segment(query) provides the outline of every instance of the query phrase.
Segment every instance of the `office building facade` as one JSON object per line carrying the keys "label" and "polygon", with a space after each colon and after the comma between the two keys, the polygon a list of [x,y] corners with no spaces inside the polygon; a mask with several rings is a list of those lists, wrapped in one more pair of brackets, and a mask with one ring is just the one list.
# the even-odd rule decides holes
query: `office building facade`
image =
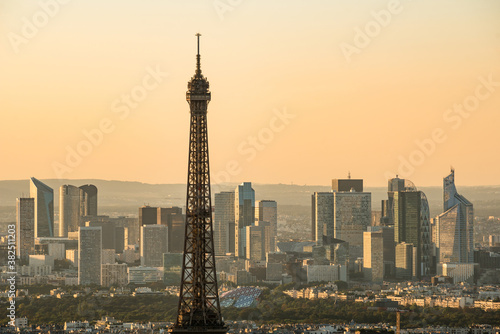
{"label": "office building facade", "polygon": [[250,182],[245,182],[235,188],[235,255],[240,258],[245,258],[246,254],[246,227],[252,225],[255,220],[255,192]]}
{"label": "office building facade", "polygon": [[53,189],[49,187],[45,184],[33,177],[30,180],[30,197],[34,199],[34,228],[35,238],[40,237],[54,237],[54,198]]}
{"label": "office building facade", "polygon": [[101,284],[102,247],[102,227],[80,227],[78,235],[78,284],[80,285]]}

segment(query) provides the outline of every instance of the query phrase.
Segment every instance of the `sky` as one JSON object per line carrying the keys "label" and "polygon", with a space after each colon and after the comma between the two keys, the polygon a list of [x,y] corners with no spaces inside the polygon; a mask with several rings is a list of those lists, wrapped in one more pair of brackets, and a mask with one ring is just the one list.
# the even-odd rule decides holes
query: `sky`
{"label": "sky", "polygon": [[422,186],[439,186],[453,165],[458,185],[500,185],[498,144],[500,140],[500,2],[496,0],[389,1],[315,0],[220,0],[198,1],[137,0],[0,0],[0,154],[1,158],[0,179],[56,178],[125,180],[152,183],[184,183],[187,178],[189,107],[185,99],[187,84],[195,70],[196,33],[201,33],[201,60],[203,74],[208,78],[213,98],[207,109],[212,183],[239,182],[328,185],[332,178],[363,178],[366,186],[383,186],[396,174]]}

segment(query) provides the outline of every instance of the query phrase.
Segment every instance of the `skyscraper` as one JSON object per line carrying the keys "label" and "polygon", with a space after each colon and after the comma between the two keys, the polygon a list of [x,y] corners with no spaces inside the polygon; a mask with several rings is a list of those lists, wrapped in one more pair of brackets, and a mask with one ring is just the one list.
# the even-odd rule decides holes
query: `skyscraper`
{"label": "skyscraper", "polygon": [[49,187],[40,181],[33,177],[30,180],[30,197],[34,199],[34,228],[35,238],[42,237],[54,237],[54,200],[53,189]]}
{"label": "skyscraper", "polygon": [[69,232],[74,232],[78,231],[79,222],[81,214],[81,197],[85,196],[82,189],[71,185],[62,185],[59,190],[60,194],[59,199],[59,237],[67,237]]}
{"label": "skyscraper", "polygon": [[394,225],[394,239],[396,243],[403,243],[412,244],[415,248],[414,252],[415,264],[414,262],[415,272],[412,273],[418,278],[431,275],[431,238],[429,205],[425,193],[418,191],[415,185],[410,180],[401,179],[396,177],[388,181],[388,209],[385,211],[389,213],[390,220]]}
{"label": "skyscraper", "polygon": [[[270,222],[272,234],[269,237],[274,240],[274,246],[277,242],[278,233],[277,206],[277,202],[273,200],[261,200],[256,202],[256,221]],[[274,251],[277,249],[273,249],[270,251]]]}
{"label": "skyscraper", "polygon": [[345,191],[333,192],[334,209],[333,224],[335,238],[345,241],[349,243],[349,251],[352,264],[359,257],[363,257],[363,232],[366,231],[368,226],[371,226],[371,193],[365,192],[356,192],[353,187],[350,191]]}
{"label": "skyscraper", "polygon": [[186,204],[186,218],[182,274],[177,319],[170,331],[174,333],[226,333],[227,329],[222,319],[218,290],[213,237],[212,214],[207,125],[207,109],[211,96],[207,79],[202,75],[199,50],[199,40],[200,34],[197,34],[198,44],[197,65],[195,74],[189,83],[186,98],[190,106],[190,130],[187,193]]}
{"label": "skyscraper", "polygon": [[334,211],[333,192],[315,192],[312,196],[312,240],[315,241],[318,246],[323,246],[323,240],[325,236],[332,236],[333,238],[334,232],[333,226],[334,218]]}
{"label": "skyscraper", "polygon": [[26,261],[29,259],[29,255],[34,255],[35,240],[34,235],[34,215],[35,207],[33,198],[18,198],[16,202],[16,254],[19,259]]}
{"label": "skyscraper", "polygon": [[79,187],[82,191],[81,196],[81,207],[80,212],[81,216],[98,216],[98,188],[94,185],[89,184],[87,185],[83,185]]}
{"label": "skyscraper", "polygon": [[102,245],[102,227],[79,227],[78,244],[78,285],[101,284]]}
{"label": "skyscraper", "polygon": [[436,218],[436,246],[438,253],[438,257],[437,261],[440,263],[474,263],[473,252],[473,223],[474,215],[473,204],[463,196],[457,193],[454,181],[454,170],[452,169],[450,174],[443,179],[444,201],[444,212]]}
{"label": "skyscraper", "polygon": [[364,245],[363,246],[363,270],[365,278],[375,282],[379,282],[383,281],[384,275],[384,254],[383,235],[382,230],[369,231],[363,232]]}
{"label": "skyscraper", "polygon": [[214,239],[215,255],[224,255],[227,253],[234,253],[235,239],[235,193],[234,192],[224,192],[216,193],[214,197]]}
{"label": "skyscraper", "polygon": [[161,225],[145,225],[141,227],[141,244],[140,251],[141,261],[141,265],[149,267],[163,267],[163,254],[168,252],[168,230],[167,226]]}
{"label": "skyscraper", "polygon": [[151,207],[147,205],[146,205],[139,208],[139,226],[157,224],[158,222],[158,208],[156,207]]}
{"label": "skyscraper", "polygon": [[244,258],[246,253],[246,227],[252,225],[255,220],[255,192],[252,187],[251,182],[245,182],[236,187],[235,194],[235,254],[237,257]]}
{"label": "skyscraper", "polygon": [[139,249],[142,245],[142,238],[141,240],[142,235],[141,230],[142,226],[147,225],[155,225],[161,223],[161,221],[158,221],[158,208],[156,207],[150,207],[149,205],[145,205],[139,208]]}
{"label": "skyscraper", "polygon": [[163,225],[167,226],[168,230],[168,252],[173,253],[181,253],[183,250],[184,233],[185,231],[184,224],[185,220],[184,216],[182,212],[182,208],[178,207],[170,207],[166,208],[157,208],[157,223]]}
{"label": "skyscraper", "polygon": [[266,231],[266,227],[264,225],[258,226],[252,225],[254,226],[247,226],[245,231],[246,241],[246,259],[254,261],[262,261],[266,259],[266,233],[269,232],[269,229]]}

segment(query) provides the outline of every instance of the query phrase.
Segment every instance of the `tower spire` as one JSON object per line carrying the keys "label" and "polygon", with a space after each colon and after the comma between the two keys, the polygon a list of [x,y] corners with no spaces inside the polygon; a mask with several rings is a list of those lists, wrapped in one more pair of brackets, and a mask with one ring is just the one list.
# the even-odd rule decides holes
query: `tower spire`
{"label": "tower spire", "polygon": [[197,60],[196,71],[196,75],[201,75],[201,61],[200,52],[200,40],[201,34],[199,33],[196,34],[197,38]]}

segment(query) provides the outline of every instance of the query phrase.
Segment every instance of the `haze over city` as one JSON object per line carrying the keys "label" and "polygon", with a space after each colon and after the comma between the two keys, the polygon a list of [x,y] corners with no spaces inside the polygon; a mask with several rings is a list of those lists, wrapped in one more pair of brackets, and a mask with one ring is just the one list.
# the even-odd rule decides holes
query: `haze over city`
{"label": "haze over city", "polygon": [[[3,120],[0,126],[1,154],[4,158],[0,180],[37,178],[44,179],[108,179],[154,183],[184,183],[186,179],[189,109],[185,99],[186,83],[193,74],[195,56],[194,33],[202,32],[201,50],[203,73],[209,80],[212,96],[208,116],[212,183],[250,181],[258,183],[327,184],[332,177],[346,177],[348,172],[371,186],[385,186],[388,178],[398,174],[421,186],[440,186],[451,165],[457,170],[457,185],[499,185],[500,177],[494,167],[500,162],[497,153],[500,95],[500,22],[498,1],[373,1],[367,4],[361,2],[303,1],[201,1],[194,3],[159,1],[60,1],[58,7],[44,8],[37,2],[5,0],[0,3],[0,48],[2,54],[0,96]],[[39,11],[51,13],[45,22]]]}

